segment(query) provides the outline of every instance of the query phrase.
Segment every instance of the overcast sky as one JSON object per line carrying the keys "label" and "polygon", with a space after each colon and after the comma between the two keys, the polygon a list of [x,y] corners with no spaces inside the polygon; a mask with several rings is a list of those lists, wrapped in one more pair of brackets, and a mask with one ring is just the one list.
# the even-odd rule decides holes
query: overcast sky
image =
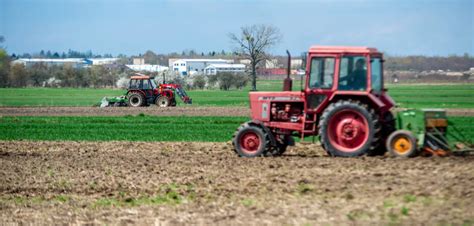
{"label": "overcast sky", "polygon": [[0,0],[0,34],[7,40],[3,43],[9,53],[34,53],[43,49],[61,52],[70,49],[82,51],[90,50],[96,53],[123,53],[129,55],[141,53],[151,50],[157,53],[179,52],[192,49],[201,52],[233,50],[227,34],[231,32],[238,32],[241,26],[256,24],[270,24],[279,28],[283,36],[283,41],[272,50],[274,54],[284,55],[284,50],[288,49],[295,55],[305,51],[310,45],[353,45],[372,46],[392,55],[447,55],[468,53],[474,56],[474,0],[338,0],[299,1],[295,0],[256,0],[252,1],[222,0],[176,1],[112,0]]}

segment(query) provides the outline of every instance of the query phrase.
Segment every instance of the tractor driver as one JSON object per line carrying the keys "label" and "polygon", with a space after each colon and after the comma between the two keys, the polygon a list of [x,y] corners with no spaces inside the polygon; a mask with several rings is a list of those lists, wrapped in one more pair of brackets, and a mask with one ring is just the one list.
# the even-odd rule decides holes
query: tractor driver
{"label": "tractor driver", "polygon": [[366,85],[367,77],[366,79],[367,72],[365,69],[365,59],[361,58],[359,58],[356,62],[355,66],[355,70],[354,70],[347,76],[340,81],[347,81],[347,89],[345,90],[364,90],[366,89]]}

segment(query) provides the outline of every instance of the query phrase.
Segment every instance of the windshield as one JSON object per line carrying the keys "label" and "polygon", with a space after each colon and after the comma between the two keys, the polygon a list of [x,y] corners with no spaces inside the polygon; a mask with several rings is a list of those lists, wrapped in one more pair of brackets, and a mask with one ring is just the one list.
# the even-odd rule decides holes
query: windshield
{"label": "windshield", "polygon": [[383,62],[381,58],[372,58],[371,61],[370,65],[371,69],[371,87],[374,92],[379,93],[381,92],[383,85],[383,71],[382,62]]}
{"label": "windshield", "polygon": [[335,58],[331,57],[316,57],[311,59],[311,66],[309,86],[311,88],[315,88],[328,89],[332,88],[333,82],[334,71],[335,63]]}
{"label": "windshield", "polygon": [[152,89],[154,89],[158,86],[157,85],[154,79],[150,79],[152,87]]}

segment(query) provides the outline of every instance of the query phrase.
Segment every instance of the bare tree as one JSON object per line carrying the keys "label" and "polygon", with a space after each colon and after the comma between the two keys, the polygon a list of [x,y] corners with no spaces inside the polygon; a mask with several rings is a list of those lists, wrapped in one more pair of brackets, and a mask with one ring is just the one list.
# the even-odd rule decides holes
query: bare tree
{"label": "bare tree", "polygon": [[241,33],[238,35],[231,33],[229,37],[233,43],[237,45],[237,52],[246,58],[250,60],[252,84],[252,90],[255,91],[256,89],[256,68],[258,63],[269,58],[267,54],[270,48],[278,44],[281,40],[282,36],[278,28],[270,25],[253,25],[251,26],[241,27]]}

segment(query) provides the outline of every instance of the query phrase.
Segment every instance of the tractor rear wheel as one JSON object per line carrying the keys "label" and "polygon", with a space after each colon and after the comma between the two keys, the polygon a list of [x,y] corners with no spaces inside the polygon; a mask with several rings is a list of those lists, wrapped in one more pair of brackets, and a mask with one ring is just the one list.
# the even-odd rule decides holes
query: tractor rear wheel
{"label": "tractor rear wheel", "polygon": [[133,93],[128,96],[128,102],[130,106],[135,107],[139,107],[144,105],[144,98],[142,94],[137,93]]}
{"label": "tractor rear wheel", "polygon": [[380,144],[380,128],[377,115],[366,106],[357,101],[346,100],[342,100],[331,104],[327,107],[320,118],[319,129],[320,138],[322,145],[330,156],[354,157],[372,153]]}
{"label": "tractor rear wheel", "polygon": [[416,155],[417,154],[417,150],[416,145],[417,147],[416,138],[412,132],[404,130],[398,130],[389,135],[386,142],[386,147],[392,156],[403,157],[412,157]]}
{"label": "tractor rear wheel", "polygon": [[168,107],[170,105],[170,101],[168,97],[164,96],[161,96],[156,100],[155,104],[160,107]]}
{"label": "tractor rear wheel", "polygon": [[270,148],[270,140],[268,135],[263,129],[256,125],[247,123],[245,123],[238,128],[234,135],[233,140],[234,151],[241,157],[252,157],[265,156]]}

